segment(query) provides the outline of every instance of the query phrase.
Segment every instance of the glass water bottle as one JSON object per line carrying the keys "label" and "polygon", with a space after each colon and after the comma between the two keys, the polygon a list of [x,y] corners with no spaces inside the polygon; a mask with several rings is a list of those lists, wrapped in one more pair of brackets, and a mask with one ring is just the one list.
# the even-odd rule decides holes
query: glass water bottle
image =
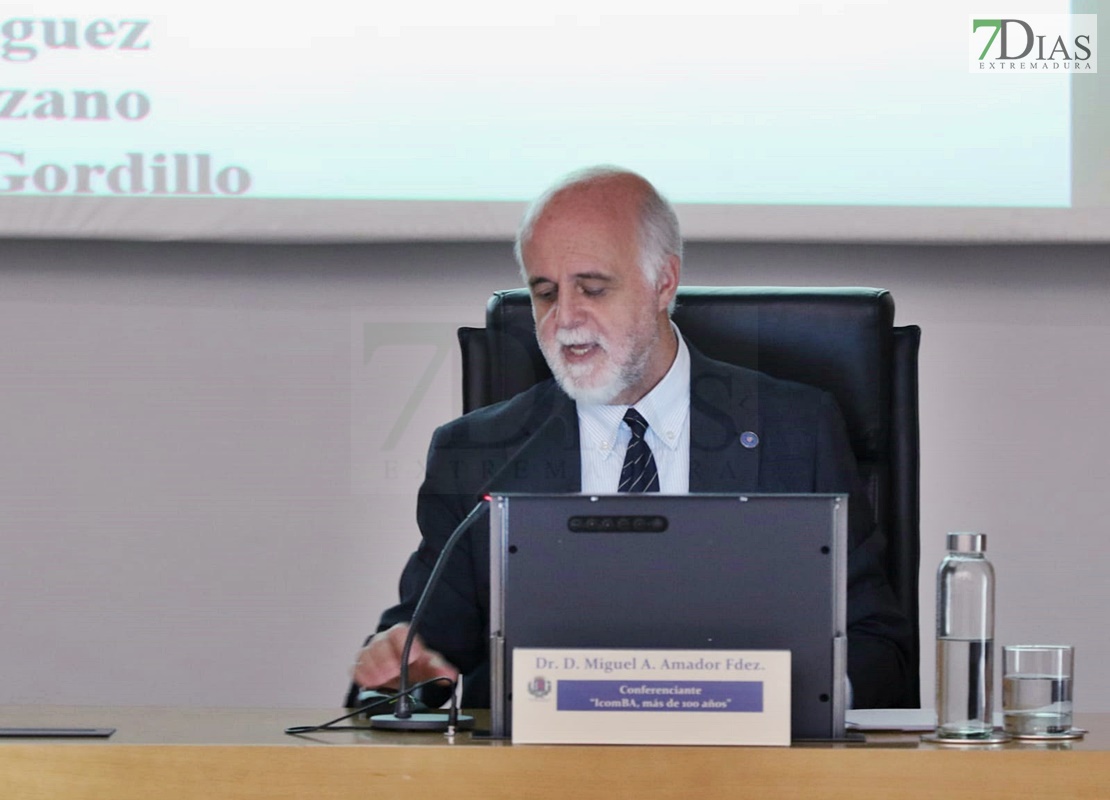
{"label": "glass water bottle", "polygon": [[984,554],[986,549],[986,535],[981,533],[948,533],[947,552],[939,567],[937,577],[937,606],[936,687],[937,737],[972,740],[990,738],[993,730],[994,570]]}

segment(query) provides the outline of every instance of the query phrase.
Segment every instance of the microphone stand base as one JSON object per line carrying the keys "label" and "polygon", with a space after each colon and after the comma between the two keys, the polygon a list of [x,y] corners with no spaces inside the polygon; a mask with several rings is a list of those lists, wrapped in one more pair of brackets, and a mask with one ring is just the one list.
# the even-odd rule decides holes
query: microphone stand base
{"label": "microphone stand base", "polygon": [[[449,724],[449,715],[445,713],[415,713],[407,718],[399,718],[393,714],[373,715],[370,719],[370,727],[375,729],[417,731],[447,731]],[[469,730],[474,727],[474,717],[464,714],[459,714],[454,727],[459,731]]]}

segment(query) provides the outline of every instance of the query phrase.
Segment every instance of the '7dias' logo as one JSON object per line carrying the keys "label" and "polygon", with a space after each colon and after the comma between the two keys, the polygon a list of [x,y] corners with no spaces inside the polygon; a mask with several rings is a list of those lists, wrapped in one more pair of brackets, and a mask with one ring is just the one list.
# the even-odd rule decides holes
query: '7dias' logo
{"label": "'7dias' logo", "polygon": [[969,47],[970,69],[975,72],[1000,74],[1018,71],[1057,73],[1097,73],[1097,14],[1057,14],[1053,15],[1028,15],[1021,18],[972,17]]}

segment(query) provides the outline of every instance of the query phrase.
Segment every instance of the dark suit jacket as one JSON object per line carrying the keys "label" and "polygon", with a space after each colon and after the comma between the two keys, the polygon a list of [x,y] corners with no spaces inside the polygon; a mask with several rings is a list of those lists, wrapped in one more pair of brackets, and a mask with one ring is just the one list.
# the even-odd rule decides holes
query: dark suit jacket
{"label": "dark suit jacket", "polygon": [[[857,707],[894,705],[902,695],[910,627],[898,609],[883,573],[869,505],[862,489],[840,411],[828,393],[708,359],[691,347],[690,492],[849,492],[848,595],[848,667]],[[416,514],[423,539],[403,571],[400,583],[401,602],[383,614],[379,630],[409,619],[445,541],[485,491],[572,492],[580,491],[579,433],[575,403],[550,379],[505,402],[474,411],[439,428],[433,436]],[[450,558],[421,624],[420,636],[465,673],[463,706],[488,707],[489,538],[487,517],[465,534]],[[740,433],[753,430],[759,437],[758,446],[749,449],[740,444]]]}

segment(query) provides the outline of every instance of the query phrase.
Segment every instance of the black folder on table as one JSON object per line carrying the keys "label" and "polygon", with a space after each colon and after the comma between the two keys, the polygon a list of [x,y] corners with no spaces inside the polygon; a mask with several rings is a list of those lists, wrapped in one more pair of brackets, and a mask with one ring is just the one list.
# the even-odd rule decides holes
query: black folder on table
{"label": "black folder on table", "polygon": [[791,730],[793,739],[844,738],[846,647],[846,572],[847,496],[831,494],[666,495],[504,494],[491,497],[491,734],[511,736],[512,649],[519,647],[556,648],[791,650]]}

